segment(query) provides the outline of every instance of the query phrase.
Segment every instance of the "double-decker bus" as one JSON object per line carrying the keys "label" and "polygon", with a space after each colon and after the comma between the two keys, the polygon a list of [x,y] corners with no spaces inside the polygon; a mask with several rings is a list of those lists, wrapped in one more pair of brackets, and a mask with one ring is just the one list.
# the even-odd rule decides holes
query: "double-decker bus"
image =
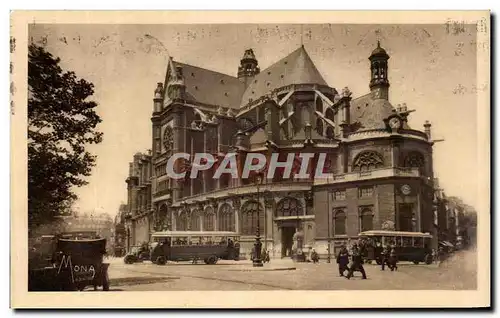
{"label": "double-decker bus", "polygon": [[239,236],[236,232],[208,231],[164,231],[152,234],[151,255],[151,261],[156,264],[162,265],[169,261],[185,261],[202,260],[207,264],[216,264],[219,259],[232,260],[238,260],[240,251]]}

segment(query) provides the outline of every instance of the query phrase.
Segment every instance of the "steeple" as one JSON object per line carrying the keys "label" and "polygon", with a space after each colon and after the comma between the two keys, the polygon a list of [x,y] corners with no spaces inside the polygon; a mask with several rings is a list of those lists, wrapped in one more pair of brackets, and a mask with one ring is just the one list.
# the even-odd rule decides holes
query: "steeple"
{"label": "steeple", "polygon": [[240,65],[238,68],[238,78],[247,85],[249,84],[251,79],[260,72],[260,68],[258,66],[258,62],[252,49],[247,49],[244,53],[243,57],[240,61]]}
{"label": "steeple", "polygon": [[369,58],[370,61],[371,77],[370,85],[369,86],[372,92],[374,99],[384,99],[388,100],[389,96],[389,86],[390,86],[388,78],[388,61],[390,57],[384,49],[380,45],[380,41],[377,41],[377,47],[371,54]]}

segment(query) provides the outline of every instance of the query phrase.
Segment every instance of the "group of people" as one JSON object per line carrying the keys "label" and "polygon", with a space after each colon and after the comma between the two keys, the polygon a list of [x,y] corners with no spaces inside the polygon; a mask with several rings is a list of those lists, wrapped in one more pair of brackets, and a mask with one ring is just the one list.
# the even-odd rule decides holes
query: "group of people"
{"label": "group of people", "polygon": [[[337,255],[337,262],[340,276],[349,279],[353,276],[355,271],[359,271],[362,275],[362,279],[367,279],[366,273],[363,266],[364,261],[363,260],[363,256],[361,252],[356,243],[353,243],[352,249],[350,253],[344,244]],[[346,271],[348,272],[347,275],[343,276]]]}
{"label": "group of people", "polygon": [[[349,279],[353,276],[355,271],[359,271],[362,275],[362,279],[367,279],[366,273],[363,266],[364,260],[363,254],[360,248],[357,243],[354,243],[350,252],[344,244],[337,255],[337,261],[339,273],[340,276]],[[397,256],[395,248],[389,246],[385,246],[381,254],[381,271],[385,270],[386,265],[391,271],[397,270]],[[347,274],[345,275],[346,270]]]}

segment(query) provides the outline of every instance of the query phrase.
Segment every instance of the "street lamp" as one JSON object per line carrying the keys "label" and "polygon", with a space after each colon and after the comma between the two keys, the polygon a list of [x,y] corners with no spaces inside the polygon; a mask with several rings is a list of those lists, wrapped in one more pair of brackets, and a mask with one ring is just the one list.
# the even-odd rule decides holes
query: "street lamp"
{"label": "street lamp", "polygon": [[255,241],[254,246],[255,250],[255,254],[253,258],[253,267],[263,267],[263,263],[261,257],[261,253],[262,245],[260,235],[260,200],[259,196],[260,184],[262,177],[263,176],[259,173],[256,177],[257,197],[257,224]]}
{"label": "street lamp", "polygon": [[[330,197],[331,193],[330,192],[330,188],[328,188],[327,191],[327,212],[328,222],[327,220],[328,228],[328,237],[327,241],[328,243],[327,252],[328,254],[327,259],[327,263],[331,263],[331,236],[330,223],[332,219],[330,211]],[[328,183],[328,178],[327,180],[327,185]]]}
{"label": "street lamp", "polygon": [[[267,213],[265,209],[264,214],[264,248],[267,254],[267,251],[267,229],[268,231],[267,222]],[[266,207],[266,200],[272,200],[272,195],[270,190],[268,189],[267,188],[264,192],[264,200],[265,202],[264,207]],[[272,212],[274,216],[274,211],[272,211]]]}

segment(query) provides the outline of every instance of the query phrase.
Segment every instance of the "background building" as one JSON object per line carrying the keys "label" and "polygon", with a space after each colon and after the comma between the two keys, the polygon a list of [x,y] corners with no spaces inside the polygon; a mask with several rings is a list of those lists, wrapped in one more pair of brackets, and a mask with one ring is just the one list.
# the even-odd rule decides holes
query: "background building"
{"label": "background building", "polygon": [[[251,49],[245,51],[235,77],[169,59],[164,83],[158,83],[154,95],[152,155],[147,157],[152,166],[151,190],[153,214],[138,211],[135,190],[139,184],[150,185],[140,181],[137,163],[149,161],[134,157],[134,164],[128,179],[131,234],[135,241],[146,239],[145,229],[156,230],[212,230],[235,231],[240,234],[243,252],[251,250],[259,218],[263,244],[275,257],[290,255],[294,233],[303,232],[306,247],[314,247],[321,254],[327,253],[328,241],[332,242],[332,250],[362,231],[377,229],[434,232],[433,200],[434,196],[431,125],[426,121],[423,131],[408,127],[408,117],[412,111],[404,104],[393,107],[389,100],[389,55],[379,44],[367,58],[367,93],[354,98],[347,87],[339,91],[328,85],[303,46],[261,71],[256,57]],[[256,177],[232,179],[229,174],[217,179],[211,178],[222,156],[230,151],[236,154],[240,172],[247,153],[259,152],[269,157],[271,153],[279,153],[283,162],[288,154],[302,152],[327,153],[324,171],[335,175],[330,179],[294,179],[301,162],[297,159],[293,165],[291,178],[284,178],[282,172],[259,183]],[[206,171],[196,179],[172,180],[165,174],[168,157],[177,152],[197,153],[202,152],[212,153],[217,160],[211,171]],[[176,169],[190,172],[190,163],[176,160]]]}
{"label": "background building", "polygon": [[147,154],[137,153],[134,155],[133,160],[129,165],[129,175],[126,180],[128,193],[127,194],[128,201],[126,207],[128,210],[125,216],[126,245],[128,250],[131,246],[139,245],[149,241],[153,223],[152,207],[151,202],[152,197],[151,186],[151,179],[152,167],[150,150]]}
{"label": "background building", "polygon": [[126,219],[129,212],[127,204],[121,204],[118,213],[115,217],[114,222],[113,244],[114,250],[114,256],[122,256],[125,254],[127,247],[127,241],[128,235],[127,237]]}
{"label": "background building", "polygon": [[109,252],[112,248],[113,244],[113,220],[111,216],[105,212],[98,213],[88,212],[83,213],[74,213],[73,215],[64,217],[64,226],[59,230],[62,232],[84,232],[89,231],[96,232],[101,238],[106,238],[107,242],[107,248]]}

